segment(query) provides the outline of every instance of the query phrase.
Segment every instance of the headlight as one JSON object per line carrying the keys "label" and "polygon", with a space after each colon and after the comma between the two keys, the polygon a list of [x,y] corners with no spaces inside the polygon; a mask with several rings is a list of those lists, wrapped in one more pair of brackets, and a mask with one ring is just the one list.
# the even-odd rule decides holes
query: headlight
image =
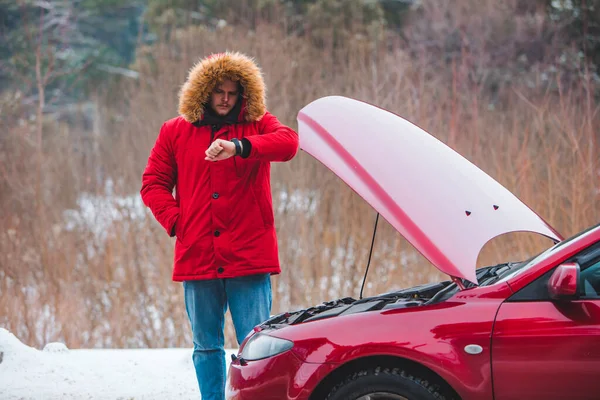
{"label": "headlight", "polygon": [[259,333],[250,338],[246,343],[242,350],[241,356],[243,359],[248,361],[268,358],[286,351],[293,347],[293,342],[286,340]]}

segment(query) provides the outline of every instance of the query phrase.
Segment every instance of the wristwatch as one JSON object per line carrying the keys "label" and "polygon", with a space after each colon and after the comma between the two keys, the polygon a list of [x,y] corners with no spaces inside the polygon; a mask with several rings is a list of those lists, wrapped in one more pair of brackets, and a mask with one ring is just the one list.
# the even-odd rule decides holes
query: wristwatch
{"label": "wristwatch", "polygon": [[234,143],[235,147],[235,154],[236,156],[240,156],[242,153],[242,149],[240,141],[236,138],[231,139],[231,142]]}

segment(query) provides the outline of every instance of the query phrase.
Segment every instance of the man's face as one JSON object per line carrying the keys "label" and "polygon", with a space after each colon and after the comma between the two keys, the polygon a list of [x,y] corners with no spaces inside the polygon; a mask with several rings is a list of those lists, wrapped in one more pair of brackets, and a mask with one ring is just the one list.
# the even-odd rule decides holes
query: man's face
{"label": "man's face", "polygon": [[210,105],[211,107],[218,115],[223,116],[227,115],[234,107],[239,97],[239,90],[238,83],[228,79],[217,85],[211,94]]}

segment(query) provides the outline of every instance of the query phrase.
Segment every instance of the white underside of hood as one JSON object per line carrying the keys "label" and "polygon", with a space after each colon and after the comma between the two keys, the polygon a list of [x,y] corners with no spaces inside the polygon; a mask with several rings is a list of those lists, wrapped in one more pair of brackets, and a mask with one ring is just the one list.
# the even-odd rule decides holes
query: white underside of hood
{"label": "white underside of hood", "polygon": [[418,250],[439,269],[451,276],[477,283],[475,272],[478,254],[489,240],[504,233],[520,231],[536,232],[555,240],[562,240],[562,236],[509,191],[465,158],[422,129],[394,114],[366,103],[343,97],[333,96],[319,99],[307,105],[298,114],[300,147],[334,172],[373,207]]}

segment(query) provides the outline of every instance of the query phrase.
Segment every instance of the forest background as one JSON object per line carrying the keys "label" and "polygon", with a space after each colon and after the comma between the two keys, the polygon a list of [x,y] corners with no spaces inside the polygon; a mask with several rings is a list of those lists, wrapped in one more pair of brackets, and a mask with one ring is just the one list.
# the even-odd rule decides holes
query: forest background
{"label": "forest background", "polygon": [[[184,309],[181,285],[171,282],[173,241],[159,226],[139,198],[142,171],[162,122],[176,115],[178,91],[190,67],[202,56],[225,50],[241,51],[254,57],[263,69],[268,87],[268,108],[284,122],[297,129],[296,114],[303,106],[324,95],[343,95],[370,102],[407,118],[461,153],[513,192],[567,237],[600,221],[600,175],[599,134],[600,0],[22,0],[0,0],[0,309],[0,324],[30,346],[61,340],[71,348],[191,347],[190,331]],[[274,313],[314,305],[333,298],[358,295],[368,257],[376,212],[324,167],[302,151],[292,162],[272,166],[273,195],[283,274],[274,277]],[[385,222],[379,224],[365,296],[446,278]],[[528,258],[550,243],[523,233],[503,236],[485,246],[477,265]],[[227,319],[227,346],[234,346],[234,335]]]}

